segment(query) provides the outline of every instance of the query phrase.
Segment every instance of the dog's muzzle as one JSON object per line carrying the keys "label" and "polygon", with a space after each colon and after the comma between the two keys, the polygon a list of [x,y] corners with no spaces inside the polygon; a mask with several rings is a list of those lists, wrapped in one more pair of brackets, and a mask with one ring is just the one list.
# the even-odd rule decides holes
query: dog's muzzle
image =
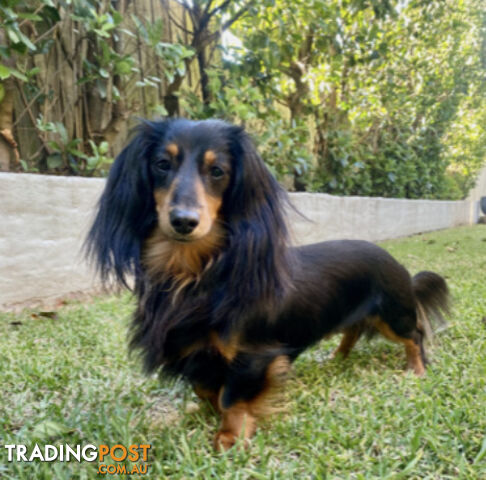
{"label": "dog's muzzle", "polygon": [[169,217],[170,223],[173,228],[178,234],[185,235],[192,233],[195,228],[199,225],[200,218],[198,213],[192,210],[188,210],[180,208],[174,208],[170,213]]}

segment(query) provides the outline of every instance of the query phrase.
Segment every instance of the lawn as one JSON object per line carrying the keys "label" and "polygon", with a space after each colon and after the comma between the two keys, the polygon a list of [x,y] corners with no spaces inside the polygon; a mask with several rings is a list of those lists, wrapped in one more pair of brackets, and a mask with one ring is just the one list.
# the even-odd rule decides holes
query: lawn
{"label": "lawn", "polygon": [[46,445],[151,444],[148,478],[199,479],[486,479],[486,226],[477,225],[386,242],[384,246],[414,273],[422,269],[436,270],[447,278],[454,298],[453,312],[447,328],[440,332],[430,350],[432,363],[423,379],[402,371],[406,359],[402,347],[380,339],[360,342],[346,361],[332,360],[327,357],[337,343],[337,338],[322,343],[304,354],[296,361],[284,393],[285,408],[262,425],[248,450],[236,449],[226,454],[215,454],[210,443],[219,423],[208,404],[199,405],[193,393],[181,383],[143,376],[137,358],[129,358],[126,345],[126,329],[134,302],[129,295],[101,297],[89,302],[68,304],[48,317],[29,310],[19,315],[0,313],[0,479],[97,478],[98,462],[8,462],[4,444]]}

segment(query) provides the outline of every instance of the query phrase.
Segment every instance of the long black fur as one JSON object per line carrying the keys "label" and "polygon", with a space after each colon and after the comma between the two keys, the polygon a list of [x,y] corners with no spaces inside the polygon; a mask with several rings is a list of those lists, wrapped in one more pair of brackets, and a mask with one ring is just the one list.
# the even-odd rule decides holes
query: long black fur
{"label": "long black fur", "polygon": [[[399,336],[421,343],[426,330],[417,319],[418,303],[428,315],[438,315],[446,307],[448,294],[445,280],[433,272],[422,272],[412,279],[406,269],[384,250],[368,242],[347,240],[326,242],[295,248],[290,246],[285,214],[288,203],[287,196],[265,166],[248,136],[241,128],[213,120],[198,122],[175,119],[159,122],[145,122],[139,126],[133,139],[117,158],[110,172],[94,223],[87,239],[88,253],[98,266],[102,278],[106,281],[111,277],[119,283],[127,286],[127,277],[133,277],[138,304],[133,320],[131,347],[142,351],[146,371],[160,370],[184,377],[193,384],[218,393],[223,387],[222,407],[227,408],[238,401],[254,399],[264,388],[266,368],[278,355],[285,355],[292,361],[305,349],[327,335],[365,324],[370,317],[379,317]],[[172,278],[155,279],[148,275],[141,260],[144,243],[157,224],[153,191],[156,180],[151,174],[150,164],[161,145],[176,138],[181,134],[190,137],[194,144],[209,148],[223,143],[231,158],[231,182],[224,193],[220,215],[226,234],[225,244],[199,279],[186,286],[176,294]],[[214,333],[224,341],[238,338],[238,354],[229,361],[208,340]]]}

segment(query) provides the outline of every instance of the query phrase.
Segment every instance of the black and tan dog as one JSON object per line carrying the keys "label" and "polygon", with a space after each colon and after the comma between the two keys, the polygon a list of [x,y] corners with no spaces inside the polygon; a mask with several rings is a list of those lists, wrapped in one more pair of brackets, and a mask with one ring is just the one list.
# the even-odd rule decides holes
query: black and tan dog
{"label": "black and tan dog", "polygon": [[134,276],[138,306],[134,316],[131,346],[141,351],[147,372],[160,370],[186,378],[201,397],[207,397],[222,414],[222,425],[215,438],[215,448],[226,449],[232,446],[238,437],[249,438],[255,432],[257,418],[266,413],[274,382],[300,353],[326,336],[335,333],[344,333],[338,352],[347,355],[362,333],[376,331],[405,347],[408,368],[422,376],[426,359],[423,346],[424,337],[429,331],[427,316],[440,317],[447,305],[448,293],[444,278],[432,272],[422,272],[411,278],[406,269],[380,247],[364,241],[332,241],[295,248],[290,247],[284,213],[288,198],[265,166],[243,129],[217,120],[194,122],[182,118],[157,122],[144,122],[138,129],[135,137],[117,158],[111,170],[88,241],[88,249],[106,281],[112,275],[125,286],[127,275]]}

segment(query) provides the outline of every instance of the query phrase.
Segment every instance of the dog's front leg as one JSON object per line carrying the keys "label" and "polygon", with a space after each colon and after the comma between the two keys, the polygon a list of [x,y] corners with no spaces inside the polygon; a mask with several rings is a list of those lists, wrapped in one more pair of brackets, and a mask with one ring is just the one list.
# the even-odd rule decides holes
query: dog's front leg
{"label": "dog's front leg", "polygon": [[225,451],[232,447],[236,442],[238,438],[242,438],[246,444],[256,431],[256,418],[251,412],[251,408],[247,402],[239,402],[222,411],[222,421],[221,426],[214,439],[214,446],[217,451]]}
{"label": "dog's front leg", "polygon": [[219,406],[218,395],[217,390],[216,392],[212,390],[206,389],[197,384],[193,386],[193,387],[195,394],[202,400],[206,400],[210,402],[215,411],[219,411],[220,410]]}
{"label": "dog's front leg", "polygon": [[248,353],[239,353],[231,363],[226,381],[220,393],[219,400],[219,406],[222,413],[222,424],[214,440],[214,445],[217,450],[227,450],[233,446],[239,437],[244,440],[246,447],[249,443],[249,439],[254,435],[257,425],[257,419],[270,413],[275,410],[272,405],[272,397],[276,384],[287,371],[290,365],[288,357],[283,355],[277,355],[267,352],[262,354]]}

